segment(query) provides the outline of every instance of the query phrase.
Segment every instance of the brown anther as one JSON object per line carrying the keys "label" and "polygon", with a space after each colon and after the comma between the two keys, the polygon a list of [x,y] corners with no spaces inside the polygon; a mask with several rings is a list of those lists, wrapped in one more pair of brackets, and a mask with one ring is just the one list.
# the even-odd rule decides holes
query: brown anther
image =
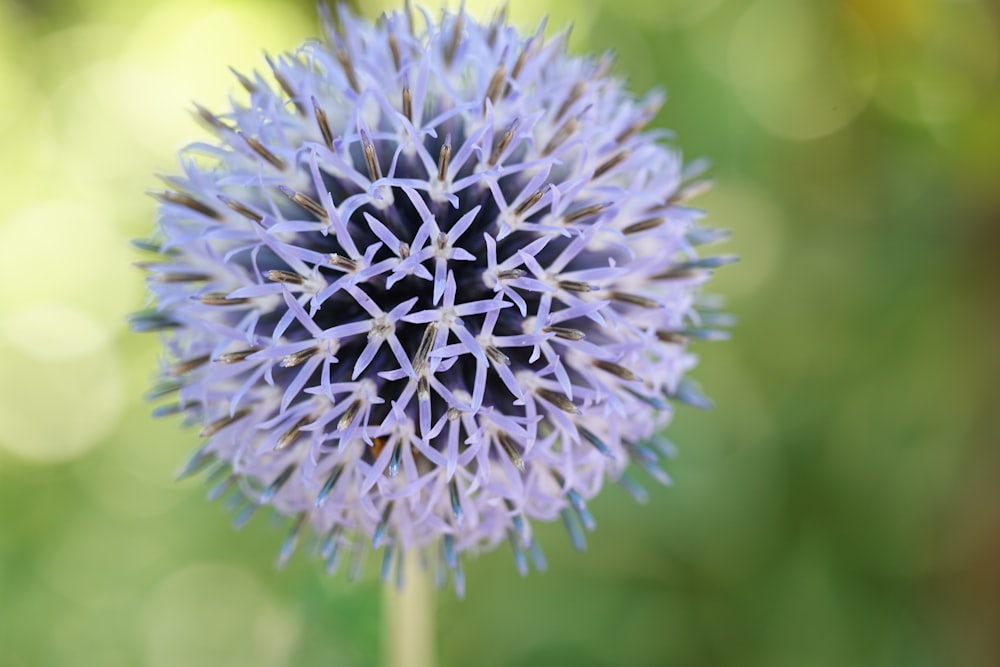
{"label": "brown anther", "polygon": [[370,138],[366,132],[362,131],[361,135],[362,141],[363,151],[370,179],[373,182],[379,180],[382,176],[375,148]]}
{"label": "brown anther", "polygon": [[496,435],[498,441],[505,453],[510,458],[511,462],[519,472],[524,473],[526,468],[522,455],[513,439],[506,433],[502,431],[498,431]]}
{"label": "brown anther", "polygon": [[360,88],[354,67],[349,54],[345,49],[336,49],[335,56],[342,68],[350,86],[355,93],[360,93]]}
{"label": "brown anther", "polygon": [[341,417],[338,422],[338,430],[343,431],[350,425],[358,414],[362,406],[362,402],[361,399],[355,399]]}
{"label": "brown anther", "polygon": [[485,113],[486,103],[486,99],[491,103],[495,103],[504,87],[506,77],[507,69],[504,64],[500,64],[493,73],[486,90],[483,107]]}
{"label": "brown anther", "polygon": [[399,246],[398,250],[398,254],[401,259],[405,259],[409,257],[411,251],[410,247],[408,243],[402,242]]}
{"label": "brown anther", "polygon": [[356,261],[352,259],[336,253],[331,253],[329,256],[329,260],[330,264],[347,272],[353,272],[359,267]]}
{"label": "brown anther", "polygon": [[630,151],[626,150],[623,150],[600,165],[597,168],[594,173],[594,178],[599,178],[601,177],[619,165],[630,156]]}
{"label": "brown anther", "polygon": [[167,272],[154,274],[151,278],[153,281],[164,284],[170,284],[192,282],[206,282],[212,279],[211,274],[196,272]]}
{"label": "brown anther", "polygon": [[693,278],[705,275],[706,271],[701,271],[689,268],[671,268],[653,276],[652,279],[657,280],[676,280]]}
{"label": "brown anther", "polygon": [[205,354],[189,359],[180,361],[170,367],[170,373],[174,375],[182,375],[200,367],[209,361],[211,355]]}
{"label": "brown anther", "polygon": [[487,345],[485,351],[490,360],[499,365],[503,365],[505,366],[510,364],[510,358],[498,348],[492,345]]}
{"label": "brown anther", "polygon": [[305,282],[303,276],[293,272],[281,270],[268,270],[265,275],[267,279],[271,281],[295,285],[301,285]]}
{"label": "brown anther", "polygon": [[604,202],[590,205],[566,214],[563,219],[566,225],[591,217],[597,216],[605,212],[612,206],[612,202]]}
{"label": "brown anther", "polygon": [[256,223],[261,223],[263,219],[263,216],[254,211],[244,204],[240,202],[218,194],[218,198],[232,210],[237,213]]}
{"label": "brown anther", "polygon": [[214,292],[201,295],[200,300],[204,305],[219,306],[226,306],[243,305],[250,302],[250,299],[245,297],[231,298],[227,297],[224,293]]}
{"label": "brown anther", "polygon": [[553,120],[557,121],[563,117],[575,102],[577,102],[582,96],[586,89],[586,84],[582,80],[575,83],[563,104],[559,108]]}
{"label": "brown anther", "polygon": [[599,287],[591,283],[581,281],[567,280],[560,280],[557,284],[559,288],[567,291],[583,293],[597,291]]}
{"label": "brown anther", "polygon": [[437,337],[439,324],[436,322],[427,323],[419,346],[413,360],[413,368],[415,373],[419,375],[423,372],[430,352]]}
{"label": "brown anther", "polygon": [[572,341],[576,341],[583,340],[586,336],[584,332],[580,330],[571,328],[556,326],[547,326],[542,329],[543,332],[548,333],[553,333],[556,337]]}
{"label": "brown anther", "polygon": [[438,161],[438,168],[437,177],[439,181],[444,182],[447,177],[447,173],[452,153],[452,148],[451,137],[449,133],[440,149]]}
{"label": "brown anther", "polygon": [[295,106],[300,115],[305,116],[306,112],[305,108],[297,98],[297,94],[288,81],[278,70],[274,62],[268,58],[268,63],[272,70],[272,73],[282,90],[287,94]]}
{"label": "brown anther", "polygon": [[286,355],[280,359],[279,366],[283,368],[289,368],[297,366],[314,356],[318,352],[318,348],[314,347],[310,347],[300,351]]}
{"label": "brown anther", "polygon": [[562,145],[579,127],[579,121],[574,117],[568,119],[560,128],[543,150],[543,155],[549,155]]}
{"label": "brown anther", "polygon": [[622,229],[622,234],[632,234],[641,232],[656,228],[662,225],[666,222],[666,218],[660,217],[643,220],[629,225],[628,225]]}
{"label": "brown anther", "polygon": [[616,291],[612,291],[609,296],[613,300],[643,308],[653,309],[660,308],[661,304],[654,299],[640,295]]}
{"label": "brown anther", "polygon": [[207,217],[218,220],[222,218],[219,212],[187,194],[170,191],[150,191],[149,194],[159,201],[182,206]]}
{"label": "brown anther", "polygon": [[304,193],[292,191],[283,187],[279,189],[290,199],[295,203],[319,219],[328,219],[328,214],[324,207],[319,203]]}
{"label": "brown anther", "polygon": [[536,191],[519,204],[514,210],[514,214],[519,217],[523,215],[532,207],[540,201],[544,194],[544,189],[540,189]]}
{"label": "brown anther", "polygon": [[398,72],[401,67],[401,59],[398,42],[394,34],[390,32],[387,38],[390,52],[393,62],[395,70]]}
{"label": "brown anther", "polygon": [[493,147],[488,163],[491,166],[495,165],[504,151],[509,147],[513,139],[519,124],[519,120],[515,119]]}
{"label": "brown anther", "polygon": [[252,408],[243,408],[231,415],[228,415],[208,424],[199,432],[199,436],[204,438],[212,436],[228,426],[247,416],[252,412]]}
{"label": "brown anther", "polygon": [[540,397],[555,406],[561,410],[570,414],[579,414],[579,410],[573,402],[563,394],[553,390],[545,388],[538,388],[535,393]]}
{"label": "brown anther", "polygon": [[221,131],[232,130],[232,127],[223,122],[220,118],[201,105],[194,103],[195,110],[198,117],[213,129]]}
{"label": "brown anther", "polygon": [[496,11],[493,19],[490,24],[489,30],[487,36],[487,45],[492,48],[495,44],[498,33],[500,27],[506,23],[506,16],[508,8],[506,3]]}
{"label": "brown anther", "polygon": [[384,436],[379,436],[372,439],[372,455],[374,459],[378,458],[384,450],[388,442],[388,438]]}
{"label": "brown anther", "polygon": [[232,67],[229,68],[229,69],[246,91],[252,94],[258,90],[257,85],[247,77]]}
{"label": "brown anther", "polygon": [[657,330],[656,335],[659,340],[665,343],[683,345],[688,343],[688,339],[684,336],[676,332],[661,330]]}
{"label": "brown anther", "polygon": [[333,150],[333,134],[329,124],[327,114],[319,105],[317,101],[312,99],[314,116],[325,144],[329,149]]}
{"label": "brown anther", "polygon": [[284,433],[279,438],[275,446],[274,450],[283,450],[293,443],[299,436],[303,427],[310,423],[313,419],[313,415],[305,415],[298,420]]}
{"label": "brown anther", "polygon": [[418,378],[417,389],[417,395],[419,400],[428,400],[430,396],[430,390],[429,381],[426,375],[422,375]]}
{"label": "brown anther", "polygon": [[497,272],[497,278],[503,280],[512,280],[520,278],[525,276],[526,272],[521,269],[510,269]]}
{"label": "brown anther", "polygon": [[224,364],[229,364],[238,363],[243,361],[252,354],[259,351],[259,348],[248,348],[250,349],[241,350],[222,354],[215,358],[213,362]]}
{"label": "brown anther", "polygon": [[402,89],[402,111],[405,117],[412,122],[413,118],[412,107],[412,93],[409,87],[407,86]]}
{"label": "brown anther", "polygon": [[460,12],[456,17],[454,22],[451,40],[447,44],[444,51],[444,57],[446,65],[451,66],[456,54],[457,48],[460,41],[465,19],[464,12]]}
{"label": "brown anther", "polygon": [[633,381],[637,379],[637,377],[633,371],[619,364],[613,362],[602,360],[594,360],[594,366],[627,381]]}
{"label": "brown anther", "polygon": [[286,169],[287,165],[282,159],[277,156],[264,146],[261,142],[238,131],[237,134],[242,137],[248,146],[263,159],[277,169],[282,171]]}

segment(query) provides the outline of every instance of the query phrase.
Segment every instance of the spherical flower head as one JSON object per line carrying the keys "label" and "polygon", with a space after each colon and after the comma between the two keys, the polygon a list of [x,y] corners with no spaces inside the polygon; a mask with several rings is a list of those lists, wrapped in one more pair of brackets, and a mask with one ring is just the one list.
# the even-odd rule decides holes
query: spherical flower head
{"label": "spherical flower head", "polygon": [[324,18],[325,38],[268,62],[270,74],[236,75],[246,94],[222,114],[195,107],[216,141],[190,145],[181,152],[182,176],[166,178],[169,190],[153,193],[160,202],[157,235],[139,245],[160,255],[144,265],[156,306],[132,316],[137,331],[161,331],[167,355],[154,396],[178,395],[158,413],[181,412],[206,441],[183,472],[214,468],[211,497],[228,495],[241,525],[260,506],[295,518],[278,561],[285,562],[307,530],[318,536],[318,549],[333,570],[346,550],[359,562],[368,549],[383,549],[383,576],[390,579],[404,550],[429,551],[462,590],[462,554],[510,542],[519,569],[544,565],[530,522],[563,519],[577,547],[594,522],[585,505],[609,478],[644,496],[625,470],[632,462],[667,482],[659,464],[670,448],[655,436],[669,421],[673,399],[701,406],[707,401],[683,375],[695,362],[686,347],[691,337],[715,337],[696,298],[700,286],[725,257],[698,258],[697,247],[720,236],[696,224],[701,213],[683,204],[701,185],[660,133],[644,130],[662,102],[658,93],[637,101],[609,71],[610,60],[568,56],[564,36],[521,35],[500,17],[484,25],[460,14],[420,15],[407,9],[371,23],[345,12]]}

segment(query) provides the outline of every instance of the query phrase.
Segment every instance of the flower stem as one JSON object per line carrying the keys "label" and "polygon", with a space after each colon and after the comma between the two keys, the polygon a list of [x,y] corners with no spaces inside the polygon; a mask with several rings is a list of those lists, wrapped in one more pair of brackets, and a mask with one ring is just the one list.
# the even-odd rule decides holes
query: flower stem
{"label": "flower stem", "polygon": [[383,586],[383,662],[385,667],[432,667],[434,663],[434,616],[433,591],[428,570],[421,565],[419,551],[410,548],[404,556],[402,565],[403,569],[404,585],[400,591],[392,582],[386,582]]}

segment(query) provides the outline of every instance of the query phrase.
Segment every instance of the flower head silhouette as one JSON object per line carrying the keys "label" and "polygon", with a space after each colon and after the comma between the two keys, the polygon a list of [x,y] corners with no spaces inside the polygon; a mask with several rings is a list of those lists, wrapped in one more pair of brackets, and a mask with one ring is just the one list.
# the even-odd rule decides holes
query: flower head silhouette
{"label": "flower head silhouette", "polygon": [[500,17],[484,25],[459,12],[436,19],[407,10],[372,23],[345,12],[324,18],[325,39],[268,61],[269,74],[236,75],[247,95],[222,114],[195,109],[216,140],[189,145],[181,154],[182,175],[166,178],[155,237],[138,245],[160,255],[144,265],[155,305],[131,318],[136,331],[160,331],[168,354],[154,396],[178,395],[157,413],[182,412],[206,440],[183,472],[214,467],[212,497],[230,493],[242,524],[257,507],[270,506],[295,520],[279,560],[286,561],[307,529],[320,537],[320,551],[333,569],[342,552],[383,548],[386,578],[405,549],[434,549],[441,569],[462,589],[462,554],[510,541],[518,568],[545,567],[530,524],[562,517],[576,546],[595,523],[585,504],[610,477],[641,497],[643,490],[625,473],[631,462],[667,482],[659,464],[670,449],[655,437],[671,416],[671,401],[707,404],[685,373],[693,364],[688,340],[722,335],[707,328],[695,297],[702,282],[729,257],[699,257],[696,248],[721,236],[697,224],[700,212],[683,205],[703,185],[658,132],[644,129],[662,103],[659,93],[637,101],[609,71],[610,60],[567,56],[564,36],[521,35]]}

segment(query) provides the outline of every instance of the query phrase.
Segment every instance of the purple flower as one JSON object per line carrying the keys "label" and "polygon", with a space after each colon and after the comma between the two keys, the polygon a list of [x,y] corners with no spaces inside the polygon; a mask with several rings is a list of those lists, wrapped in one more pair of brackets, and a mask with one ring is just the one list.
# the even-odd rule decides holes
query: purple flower
{"label": "purple flower", "polygon": [[295,519],[278,561],[286,561],[307,529],[317,535],[331,571],[346,550],[359,562],[369,546],[384,551],[383,577],[390,577],[404,549],[436,549],[440,571],[462,588],[462,554],[510,541],[519,570],[545,566],[530,524],[562,517],[576,546],[595,524],[585,504],[610,477],[641,499],[645,493],[625,472],[631,462],[667,483],[659,464],[670,448],[655,436],[671,418],[670,400],[703,406],[708,402],[683,375],[694,363],[688,340],[721,336],[695,298],[701,285],[726,256],[699,258],[695,248],[723,236],[696,223],[701,213],[682,204],[703,185],[658,132],[643,130],[662,102],[658,93],[636,101],[608,71],[610,61],[568,56],[563,35],[522,37],[501,18],[483,25],[460,13],[417,17],[408,9],[371,23],[346,13],[324,17],[325,42],[309,42],[293,53],[269,61],[270,75],[237,76],[248,96],[221,114],[195,109],[216,139],[181,151],[182,176],[166,178],[155,239],[138,243],[160,257],[144,264],[156,306],[132,316],[136,331],[162,331],[168,359],[152,396],[179,396],[156,413],[182,413],[206,441],[183,474],[214,467],[212,497],[228,494],[241,525],[256,508],[267,505]]}

